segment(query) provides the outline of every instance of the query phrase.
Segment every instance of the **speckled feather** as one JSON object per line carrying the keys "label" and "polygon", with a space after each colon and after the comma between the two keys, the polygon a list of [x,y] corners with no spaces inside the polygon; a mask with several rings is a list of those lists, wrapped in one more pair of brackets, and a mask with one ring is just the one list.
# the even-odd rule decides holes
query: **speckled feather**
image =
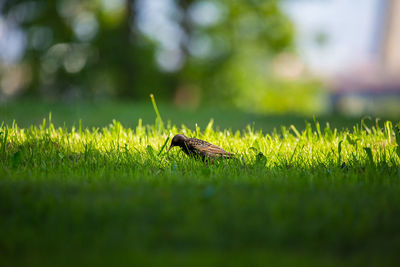
{"label": "speckled feather", "polygon": [[175,146],[181,147],[182,151],[189,156],[197,158],[201,158],[203,160],[207,159],[222,158],[233,158],[235,155],[232,153],[228,152],[217,146],[200,139],[193,138],[189,138],[183,135],[179,134],[175,136],[172,141],[170,149]]}
{"label": "speckled feather", "polygon": [[191,152],[196,155],[196,154],[202,156],[200,157],[205,157],[212,158],[217,157],[230,158],[234,156],[234,154],[228,152],[217,146],[207,142],[206,141],[194,138],[188,138],[185,142],[190,152]]}

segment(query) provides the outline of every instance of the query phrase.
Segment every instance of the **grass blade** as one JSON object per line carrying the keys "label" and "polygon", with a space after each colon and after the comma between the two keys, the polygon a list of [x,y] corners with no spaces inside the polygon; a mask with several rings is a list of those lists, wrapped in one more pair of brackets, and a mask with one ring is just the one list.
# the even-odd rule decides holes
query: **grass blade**
{"label": "grass blade", "polygon": [[165,148],[169,140],[169,138],[168,136],[164,143],[159,152],[157,155],[158,156],[160,156],[163,151]]}

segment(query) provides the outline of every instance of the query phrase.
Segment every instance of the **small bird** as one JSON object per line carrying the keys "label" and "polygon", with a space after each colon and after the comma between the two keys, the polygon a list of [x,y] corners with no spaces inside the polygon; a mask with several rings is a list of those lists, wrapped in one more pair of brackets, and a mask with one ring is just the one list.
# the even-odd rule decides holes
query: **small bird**
{"label": "small bird", "polygon": [[234,158],[235,154],[226,151],[219,147],[205,141],[199,139],[193,138],[189,138],[181,134],[176,134],[171,141],[171,145],[168,151],[173,147],[178,146],[182,149],[183,152],[189,156],[202,159],[204,161],[207,159],[212,160],[216,158]]}

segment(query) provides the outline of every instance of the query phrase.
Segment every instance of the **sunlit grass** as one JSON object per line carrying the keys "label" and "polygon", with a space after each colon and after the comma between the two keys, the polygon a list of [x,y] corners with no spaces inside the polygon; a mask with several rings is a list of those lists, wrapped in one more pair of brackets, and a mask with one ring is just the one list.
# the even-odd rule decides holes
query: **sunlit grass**
{"label": "sunlit grass", "polygon": [[[264,252],[271,258],[271,251],[279,251],[278,256],[289,255],[289,262],[324,263],[336,261],[364,263],[378,262],[395,263],[400,245],[400,165],[399,134],[390,121],[370,126],[362,122],[349,130],[337,130],[317,122],[307,123],[302,131],[291,125],[266,134],[249,126],[241,131],[215,130],[212,120],[205,128],[177,127],[168,123],[163,123],[159,115],[154,125],[143,125],[140,119],[135,129],[124,126],[116,120],[106,127],[100,128],[65,127],[55,127],[50,116],[38,127],[19,128],[17,124],[0,126],[0,249],[0,256],[9,262],[48,264],[67,255],[75,255],[79,259],[107,265],[132,252],[149,251],[163,251],[166,256],[177,252],[184,258],[201,259],[201,250],[207,255],[225,255],[219,259],[241,257],[240,250],[247,256],[249,251],[257,251],[255,263],[262,263]],[[236,154],[238,158],[206,164],[189,158],[177,149],[166,153],[171,137],[178,133],[206,140]],[[135,262],[135,257],[126,257],[127,262]],[[101,260],[93,255],[101,255]]]}
{"label": "sunlit grass", "polygon": [[[338,131],[329,127],[322,128],[317,121],[314,126],[307,122],[304,132],[297,130],[294,126],[282,127],[280,132],[276,131],[271,134],[265,134],[260,131],[255,131],[249,126],[245,130],[234,132],[230,130],[218,131],[213,130],[213,121],[203,130],[197,127],[193,130],[186,127],[169,126],[164,129],[163,123],[143,126],[140,119],[136,129],[126,128],[115,119],[109,126],[102,128],[83,129],[79,126],[70,129],[55,126],[45,119],[40,127],[20,128],[15,122],[12,126],[4,125],[0,128],[1,146],[1,159],[5,168],[20,172],[28,171],[42,175],[41,165],[54,173],[60,171],[74,174],[80,170],[71,167],[91,165],[95,173],[101,170],[109,172],[143,171],[151,176],[156,169],[162,169],[163,173],[177,166],[184,168],[206,168],[216,171],[227,166],[233,171],[232,167],[242,167],[246,168],[260,162],[260,157],[256,157],[261,151],[263,164],[256,166],[266,173],[276,168],[287,168],[333,170],[343,171],[343,167],[367,168],[374,169],[378,166],[391,169],[399,165],[395,132],[390,121],[385,122],[381,128],[377,125],[370,128],[363,124],[354,126],[353,130]],[[168,154],[166,148],[171,137],[178,133],[206,140],[238,155],[236,160],[218,162],[210,166],[188,158],[177,150]],[[236,172],[242,175],[248,172],[240,168]],[[147,164],[155,168],[148,168]],[[177,174],[182,174],[176,169]]]}

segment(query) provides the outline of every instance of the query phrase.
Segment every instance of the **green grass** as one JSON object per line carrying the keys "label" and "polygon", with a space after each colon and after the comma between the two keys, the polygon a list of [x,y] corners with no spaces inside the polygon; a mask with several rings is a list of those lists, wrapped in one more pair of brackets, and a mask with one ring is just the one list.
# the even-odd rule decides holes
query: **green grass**
{"label": "green grass", "polygon": [[[116,121],[105,127],[56,126],[51,119],[43,120],[40,126],[3,124],[0,129],[0,259],[1,265],[84,265],[181,265],[283,265],[396,265],[400,259],[398,253],[400,246],[400,139],[390,121],[371,126],[362,122],[348,130],[322,126],[317,122],[305,124],[304,131],[293,126],[283,127],[266,134],[249,126],[239,131],[221,129],[217,131],[211,122],[201,128],[174,127],[172,123],[163,123],[159,117],[157,123],[129,128]],[[238,159],[205,164],[187,157],[176,149],[167,154],[165,145],[176,132],[204,139],[238,154]]]}
{"label": "green grass", "polygon": [[[146,103],[139,102],[45,102],[38,100],[26,99],[8,103],[0,104],[0,122],[3,121],[9,125],[15,120],[20,127],[28,128],[33,125],[40,126],[44,117],[46,119],[51,111],[53,118],[52,123],[57,127],[66,127],[70,128],[74,126],[78,127],[80,121],[83,128],[101,127],[100,128],[107,126],[115,119],[122,123],[126,127],[135,128],[140,118],[144,125],[154,124],[155,113],[150,101]],[[279,130],[281,126],[288,126],[292,125],[301,130],[305,125],[305,121],[313,122],[313,117],[296,114],[268,115],[255,114],[229,108],[212,106],[195,109],[190,109],[178,108],[169,104],[161,103],[159,109],[165,122],[169,121],[171,125],[176,125],[180,127],[183,124],[192,129],[197,125],[203,128],[205,128],[212,117],[214,121],[215,130],[220,130],[229,129],[241,131],[250,125],[256,130],[263,130],[264,133],[271,133],[275,128]],[[348,128],[350,129],[363,118],[370,124],[375,124],[375,120],[368,119],[368,116],[358,117],[349,117],[336,114],[332,115],[324,115],[318,116],[318,120],[324,127],[328,121],[331,127],[339,129]],[[387,120],[398,120],[398,118],[388,116],[379,118],[381,122]]]}

